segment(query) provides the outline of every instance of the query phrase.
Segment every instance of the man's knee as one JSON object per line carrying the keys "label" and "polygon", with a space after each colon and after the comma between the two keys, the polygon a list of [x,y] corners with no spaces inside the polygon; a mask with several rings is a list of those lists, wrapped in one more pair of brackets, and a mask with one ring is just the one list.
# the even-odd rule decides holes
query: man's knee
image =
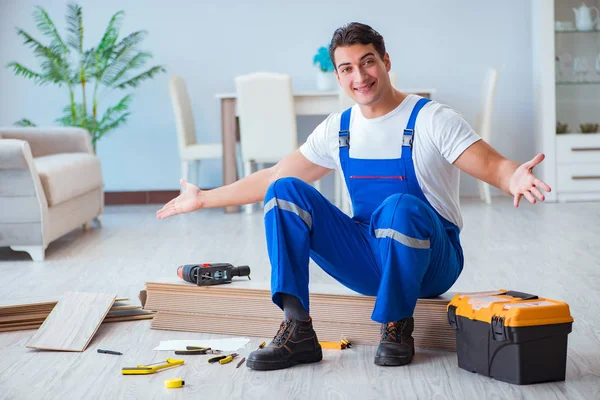
{"label": "man's knee", "polygon": [[422,200],[412,195],[404,193],[390,195],[381,205],[382,212],[394,217],[409,218],[407,219],[422,217],[425,213],[425,208],[427,207]]}
{"label": "man's knee", "polygon": [[413,230],[418,225],[421,232],[424,226],[431,226],[431,216],[427,206],[421,199],[409,194],[403,193],[401,194],[395,194],[387,198],[381,205],[374,215],[375,220],[377,227],[398,229],[402,231]]}
{"label": "man's knee", "polygon": [[295,177],[283,177],[285,178],[280,178],[271,183],[268,188],[264,200],[265,204],[272,199],[283,196],[288,197],[290,193],[296,193],[305,186],[310,186],[300,179]]}

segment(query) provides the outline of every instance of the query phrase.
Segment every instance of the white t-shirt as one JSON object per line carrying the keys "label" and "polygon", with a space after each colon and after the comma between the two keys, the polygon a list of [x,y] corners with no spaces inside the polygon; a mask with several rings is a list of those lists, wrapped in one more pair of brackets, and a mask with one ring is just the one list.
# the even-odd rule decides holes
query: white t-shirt
{"label": "white t-shirt", "polygon": [[[459,113],[447,106],[430,100],[420,111],[416,121],[412,153],[415,171],[419,184],[426,198],[439,214],[462,229],[463,223],[459,202],[459,169],[451,165],[469,146],[481,139]],[[350,143],[349,156],[353,158],[374,159],[389,159],[401,157],[403,132],[415,104],[421,97],[410,93],[399,106],[384,116],[372,119],[368,119],[363,116],[357,104],[352,109],[350,125]],[[330,169],[337,169],[343,178],[339,156],[339,146],[338,142],[341,112],[329,115],[312,133],[300,148],[303,155],[311,162]],[[342,179],[347,194],[348,192],[344,179]]]}

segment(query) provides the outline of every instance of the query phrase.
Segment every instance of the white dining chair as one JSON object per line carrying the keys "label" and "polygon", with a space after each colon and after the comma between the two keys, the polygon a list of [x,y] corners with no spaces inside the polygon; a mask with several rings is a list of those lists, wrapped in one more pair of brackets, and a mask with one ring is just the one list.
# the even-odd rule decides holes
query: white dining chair
{"label": "white dining chair", "polygon": [[[236,77],[235,81],[240,132],[241,152],[244,168],[244,177],[254,173],[254,167],[261,169],[266,164],[274,164],[299,148],[295,109],[292,91],[292,80],[290,75],[281,73],[257,72]],[[245,206],[246,213],[251,213],[253,209],[253,203]],[[320,191],[320,182],[315,182],[314,186]]]}
{"label": "white dining chair", "polygon": [[[492,134],[492,119],[495,102],[495,97],[499,73],[497,69],[489,67],[486,71],[481,90],[481,96],[480,109],[477,116],[476,127],[476,131],[484,141],[491,144]],[[491,204],[491,197],[489,184],[479,180],[478,183],[479,194],[481,199],[487,204]]]}
{"label": "white dining chair", "polygon": [[173,110],[175,117],[178,144],[181,163],[181,172],[183,180],[190,181],[190,167],[192,163],[195,167],[195,179],[192,183],[196,184],[199,176],[199,168],[202,160],[220,158],[222,157],[223,151],[221,143],[197,143],[196,135],[196,131],[191,102],[185,81],[181,76],[171,76],[169,80],[169,91],[172,103]]}

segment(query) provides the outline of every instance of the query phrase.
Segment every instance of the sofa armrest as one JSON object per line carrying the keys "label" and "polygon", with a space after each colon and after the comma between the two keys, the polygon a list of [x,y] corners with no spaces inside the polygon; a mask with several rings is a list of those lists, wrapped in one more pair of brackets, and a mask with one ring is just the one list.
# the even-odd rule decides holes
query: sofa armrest
{"label": "sofa armrest", "polygon": [[4,139],[20,139],[28,142],[31,149],[31,153],[34,158],[52,154],[63,153],[93,153],[93,149],[90,136],[87,130],[81,128],[69,127],[62,127],[58,128],[54,127],[47,128],[41,127],[27,127],[21,128],[8,127],[4,128],[0,128],[0,136]]}
{"label": "sofa armrest", "polygon": [[34,164],[29,143],[23,140],[11,139],[0,139],[0,223],[13,222],[13,223],[41,221],[40,211],[44,214],[47,210],[47,200],[43,190],[40,178]]}
{"label": "sofa armrest", "polygon": [[29,144],[25,140],[9,139],[2,139],[0,142],[0,170],[7,169],[28,169],[31,161],[31,152]]}

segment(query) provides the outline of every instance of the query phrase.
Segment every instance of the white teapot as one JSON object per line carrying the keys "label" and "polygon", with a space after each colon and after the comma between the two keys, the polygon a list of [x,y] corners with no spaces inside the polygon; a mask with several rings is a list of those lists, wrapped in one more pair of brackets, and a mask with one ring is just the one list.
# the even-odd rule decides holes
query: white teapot
{"label": "white teapot", "polygon": [[[576,26],[579,31],[589,31],[594,30],[594,27],[600,18],[600,14],[599,10],[595,7],[587,7],[584,2],[579,8],[572,8],[575,14],[575,18]],[[593,19],[591,10],[595,10],[597,16]]]}

